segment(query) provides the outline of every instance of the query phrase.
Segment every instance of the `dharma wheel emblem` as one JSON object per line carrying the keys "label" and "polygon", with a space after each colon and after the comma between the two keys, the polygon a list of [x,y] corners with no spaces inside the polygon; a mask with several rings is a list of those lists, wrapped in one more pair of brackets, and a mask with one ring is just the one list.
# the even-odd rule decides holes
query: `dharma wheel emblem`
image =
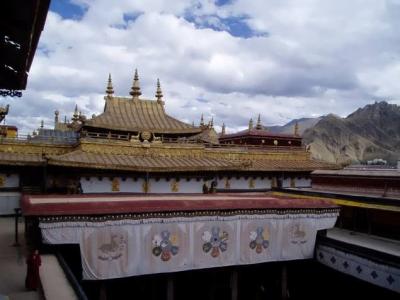
{"label": "dharma wheel emblem", "polygon": [[143,131],[142,133],[141,131],[140,138],[144,141],[150,141],[150,140],[152,137],[152,133],[148,131]]}

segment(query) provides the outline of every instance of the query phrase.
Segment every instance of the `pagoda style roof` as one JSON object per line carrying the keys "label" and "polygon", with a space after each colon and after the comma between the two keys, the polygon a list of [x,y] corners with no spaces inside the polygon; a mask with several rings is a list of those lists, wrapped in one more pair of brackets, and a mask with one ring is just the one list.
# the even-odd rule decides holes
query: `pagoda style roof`
{"label": "pagoda style roof", "polygon": [[41,154],[22,153],[8,152],[0,152],[0,164],[3,165],[40,165],[44,163],[45,161]]}
{"label": "pagoda style roof", "polygon": [[151,172],[198,171],[204,171],[233,170],[242,169],[243,162],[224,159],[203,157],[199,158],[193,157],[173,157],[151,156],[138,155],[94,153],[77,150],[63,155],[53,156],[50,158],[48,163],[51,165],[56,165],[76,167],[102,169],[125,170]]}
{"label": "pagoda style roof", "polygon": [[158,134],[196,134],[201,132],[201,129],[180,121],[166,114],[163,103],[158,101],[151,100],[135,99],[124,97],[105,97],[106,101],[104,112],[98,116],[97,116],[84,122],[84,127],[92,127],[113,130],[135,132],[149,131]]}
{"label": "pagoda style roof", "polygon": [[51,156],[48,161],[48,165],[54,165],[70,167],[116,170],[126,170],[144,172],[160,172],[193,171],[296,171],[312,171],[316,169],[332,169],[334,165],[319,161],[303,159],[286,160],[280,159],[258,159],[254,160],[242,159],[228,159],[205,156],[198,157],[182,156],[174,156],[170,157],[153,155],[121,154],[105,153],[88,152],[81,150],[78,150],[64,154]]}
{"label": "pagoda style roof", "polygon": [[253,128],[251,129],[247,129],[234,133],[221,135],[219,138],[221,139],[247,137],[260,137],[279,138],[287,138],[301,140],[302,138],[293,134],[279,134],[270,132],[264,129],[261,129]]}
{"label": "pagoda style roof", "polygon": [[261,159],[259,160],[254,160],[249,168],[250,170],[255,171],[311,171],[317,169],[331,169],[336,167],[333,164],[321,161],[308,159],[292,160],[284,160],[280,159],[275,160],[269,159]]}
{"label": "pagoda style roof", "polygon": [[348,177],[367,177],[372,178],[377,177],[400,178],[400,169],[377,169],[371,168],[365,167],[367,168],[347,168],[339,170],[317,170],[312,173],[312,175],[321,176],[338,176],[343,177],[341,176]]}

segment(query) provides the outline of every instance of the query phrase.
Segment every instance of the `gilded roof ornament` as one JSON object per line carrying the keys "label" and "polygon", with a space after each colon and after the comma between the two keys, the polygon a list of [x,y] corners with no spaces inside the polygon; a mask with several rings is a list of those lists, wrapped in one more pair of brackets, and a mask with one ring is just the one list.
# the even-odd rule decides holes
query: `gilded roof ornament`
{"label": "gilded roof ornament", "polygon": [[297,120],[294,126],[294,134],[295,136],[299,136],[299,126]]}
{"label": "gilded roof ornament", "polygon": [[78,121],[79,117],[78,107],[76,103],[76,105],[74,111],[73,117],[72,120],[74,122]]}
{"label": "gilded roof ornament", "polygon": [[213,116],[210,121],[209,126],[211,128],[213,128]]}
{"label": "gilded roof ornament", "polygon": [[256,126],[257,131],[258,130],[264,129],[263,128],[263,127],[261,123],[261,117],[259,113]]}
{"label": "gilded roof ornament", "polygon": [[164,104],[163,99],[162,101],[163,96],[160,83],[159,79],[157,79],[157,88],[155,97],[157,98],[157,102],[163,104]]}
{"label": "gilded roof ornament", "polygon": [[204,118],[203,114],[201,114],[200,125],[200,126],[204,126]]}
{"label": "gilded roof ornament", "polygon": [[54,120],[55,124],[59,123],[59,112],[57,109],[54,113],[55,115]]}
{"label": "gilded roof ornament", "polygon": [[8,114],[9,110],[9,105],[8,103],[5,107],[1,106],[0,107],[0,122],[2,122],[7,114]]}
{"label": "gilded roof ornament", "polygon": [[253,121],[252,117],[249,121],[248,129],[250,130],[253,129]]}
{"label": "gilded roof ornament", "polygon": [[225,123],[222,124],[222,129],[221,134],[222,136],[225,135],[226,128],[225,127]]}
{"label": "gilded roof ornament", "polygon": [[131,95],[133,99],[139,99],[139,97],[141,94],[139,80],[137,69],[135,69],[134,79],[133,82],[133,86],[132,84],[130,95]]}
{"label": "gilded roof ornament", "polygon": [[113,96],[114,92],[112,83],[111,74],[109,73],[108,81],[106,91],[105,90],[107,97],[111,98]]}

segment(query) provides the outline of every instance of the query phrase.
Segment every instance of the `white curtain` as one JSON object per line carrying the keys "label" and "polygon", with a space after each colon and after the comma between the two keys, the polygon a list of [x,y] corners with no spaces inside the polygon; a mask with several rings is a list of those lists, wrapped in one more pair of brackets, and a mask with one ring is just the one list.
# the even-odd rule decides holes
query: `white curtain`
{"label": "white curtain", "polygon": [[234,265],[259,263],[273,261],[312,258],[314,249],[317,230],[330,228],[334,226],[338,213],[311,214],[295,214],[277,215],[273,214],[257,215],[240,215],[225,217],[218,216],[204,217],[152,218],[137,220],[127,220],[96,222],[64,222],[40,223],[44,242],[51,244],[80,243],[84,279],[92,280],[117,278],[137,275],[169,272]]}

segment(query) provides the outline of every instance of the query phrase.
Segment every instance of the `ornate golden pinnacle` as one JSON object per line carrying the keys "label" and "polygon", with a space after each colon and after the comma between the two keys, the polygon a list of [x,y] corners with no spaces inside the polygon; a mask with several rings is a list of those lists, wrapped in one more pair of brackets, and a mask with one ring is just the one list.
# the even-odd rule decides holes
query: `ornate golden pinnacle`
{"label": "ornate golden pinnacle", "polygon": [[107,86],[106,90],[106,94],[109,98],[110,97],[114,94],[113,86],[112,83],[111,74],[109,74]]}
{"label": "ornate golden pinnacle", "polygon": [[133,83],[130,94],[133,98],[134,99],[138,99],[141,94],[139,80],[137,69],[135,69],[135,71]]}
{"label": "ornate golden pinnacle", "polygon": [[160,82],[158,78],[157,80],[157,88],[155,97],[157,98],[157,102],[162,102],[163,95],[162,92]]}

